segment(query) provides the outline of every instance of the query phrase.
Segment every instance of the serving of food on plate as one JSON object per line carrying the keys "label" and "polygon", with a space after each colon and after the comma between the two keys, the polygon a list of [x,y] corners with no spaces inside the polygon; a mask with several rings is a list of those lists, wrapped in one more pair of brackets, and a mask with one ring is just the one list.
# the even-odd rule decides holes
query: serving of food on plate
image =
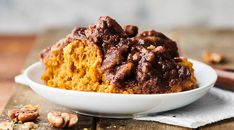
{"label": "serving of food on plate", "polygon": [[73,109],[83,114],[95,116],[121,118],[128,117],[132,117],[136,115],[161,112],[181,107],[189,104],[195,101],[207,93],[209,89],[213,86],[217,78],[215,71],[207,65],[197,61],[180,57],[176,42],[170,39],[160,32],[153,30],[138,33],[138,27],[132,25],[120,26],[115,20],[108,16],[104,16],[99,18],[96,24],[85,27],[77,27],[69,34],[65,38],[60,40],[52,46],[45,49],[40,53],[41,61],[29,66],[25,71],[23,76],[26,82],[36,93],[53,102]]}
{"label": "serving of food on plate", "polygon": [[41,59],[45,67],[45,71],[42,76],[42,79],[48,86],[58,88],[73,90],[97,92],[115,93],[134,94],[145,94],[168,93],[179,92],[189,90],[196,88],[196,80],[192,63],[185,58],[179,57],[178,49],[176,43],[160,32],[152,30],[143,32],[138,34],[138,26],[128,25],[123,28],[113,19],[107,16],[105,17],[101,17],[96,24],[85,27],[77,27],[65,38],[59,41],[52,46],[44,50],[41,54]]}

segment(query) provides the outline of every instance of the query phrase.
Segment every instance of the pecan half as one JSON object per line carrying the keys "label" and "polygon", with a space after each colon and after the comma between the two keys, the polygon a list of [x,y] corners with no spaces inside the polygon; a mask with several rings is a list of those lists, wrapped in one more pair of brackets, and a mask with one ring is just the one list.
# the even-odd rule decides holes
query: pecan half
{"label": "pecan half", "polygon": [[72,114],[59,112],[49,112],[47,116],[48,122],[53,126],[59,128],[71,127],[75,126],[78,121],[78,116],[76,114]]}
{"label": "pecan half", "polygon": [[26,122],[36,120],[39,115],[38,108],[39,107],[34,106],[30,104],[30,105],[23,106],[22,108],[14,109],[8,111],[8,117],[14,121],[17,122]]}
{"label": "pecan half", "polygon": [[217,53],[206,51],[205,50],[202,56],[203,59],[206,63],[211,64],[219,64],[224,62],[225,60],[225,59],[224,55],[220,53]]}

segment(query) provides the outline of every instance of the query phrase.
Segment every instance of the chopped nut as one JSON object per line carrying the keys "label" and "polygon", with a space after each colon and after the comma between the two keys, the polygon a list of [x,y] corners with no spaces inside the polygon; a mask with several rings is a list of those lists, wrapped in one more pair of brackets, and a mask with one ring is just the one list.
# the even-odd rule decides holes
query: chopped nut
{"label": "chopped nut", "polygon": [[3,121],[1,122],[0,123],[0,130],[13,130],[14,128],[14,122],[8,121]]}
{"label": "chopped nut", "polygon": [[8,117],[11,119],[15,122],[26,122],[35,120],[39,116],[38,107],[31,105],[27,105],[25,106],[21,107],[23,108],[13,109],[8,111]]}
{"label": "chopped nut", "polygon": [[161,53],[165,52],[165,48],[162,46],[158,46],[152,51]]}
{"label": "chopped nut", "polygon": [[154,45],[149,45],[151,46],[147,47],[147,49],[152,50],[156,48]]}
{"label": "chopped nut", "polygon": [[223,60],[225,59],[223,54],[210,52],[209,51],[205,51],[202,56],[203,60],[207,63],[210,64],[214,63],[212,64],[219,64],[225,61]]}
{"label": "chopped nut", "polygon": [[133,25],[126,25],[124,28],[125,33],[130,37],[133,37],[137,35],[138,31],[138,27]]}
{"label": "chopped nut", "polygon": [[30,104],[24,106],[20,109],[23,111],[37,111],[38,109],[38,107],[36,106],[34,106]]}
{"label": "chopped nut", "polygon": [[49,112],[47,116],[47,118],[50,124],[55,127],[59,128],[72,127],[78,122],[78,116],[76,114],[72,114],[59,112]]}
{"label": "chopped nut", "polygon": [[135,61],[140,59],[140,53],[138,52],[136,53],[132,56],[132,59]]}
{"label": "chopped nut", "polygon": [[33,122],[27,122],[25,123],[20,127],[24,130],[34,130],[38,128],[38,125]]}

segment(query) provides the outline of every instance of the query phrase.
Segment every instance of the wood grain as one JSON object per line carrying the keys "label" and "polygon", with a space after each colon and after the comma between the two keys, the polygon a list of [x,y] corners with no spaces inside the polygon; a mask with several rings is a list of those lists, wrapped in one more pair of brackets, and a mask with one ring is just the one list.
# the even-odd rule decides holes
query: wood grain
{"label": "wood grain", "polygon": [[169,125],[156,122],[144,121],[140,121],[129,119],[100,119],[97,123],[97,130],[113,130],[111,129],[118,130],[189,130],[189,128],[185,128],[177,126]]}
{"label": "wood grain", "polygon": [[200,128],[202,130],[233,130],[234,128],[234,118],[230,118],[232,119],[227,119],[219,122],[208,125]]}
{"label": "wood grain", "polygon": [[19,73],[23,67],[27,56],[32,47],[34,40],[35,42],[35,37],[34,35],[30,36],[30,35],[28,36],[0,36],[0,80],[6,80],[13,79],[13,77]]}
{"label": "wood grain", "polygon": [[3,110],[3,109],[7,102],[6,102],[14,92],[16,85],[13,81],[0,81],[0,96],[1,94],[0,99],[0,115],[1,113]]}
{"label": "wood grain", "polygon": [[34,41],[35,41],[35,37],[34,35],[20,36],[6,36],[8,35],[2,36],[1,34],[0,39],[0,113],[1,113],[6,103],[6,102],[10,97],[14,91],[16,86],[13,79],[15,75],[19,74],[24,65],[27,55],[31,49]]}

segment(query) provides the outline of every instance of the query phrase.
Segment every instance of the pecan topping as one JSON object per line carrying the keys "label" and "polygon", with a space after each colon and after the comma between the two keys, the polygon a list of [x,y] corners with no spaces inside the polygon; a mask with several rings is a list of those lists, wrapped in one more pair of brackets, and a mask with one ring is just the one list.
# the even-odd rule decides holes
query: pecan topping
{"label": "pecan topping", "polygon": [[126,25],[124,28],[125,33],[130,37],[135,37],[137,35],[138,31],[138,27],[136,26],[130,25]]}

